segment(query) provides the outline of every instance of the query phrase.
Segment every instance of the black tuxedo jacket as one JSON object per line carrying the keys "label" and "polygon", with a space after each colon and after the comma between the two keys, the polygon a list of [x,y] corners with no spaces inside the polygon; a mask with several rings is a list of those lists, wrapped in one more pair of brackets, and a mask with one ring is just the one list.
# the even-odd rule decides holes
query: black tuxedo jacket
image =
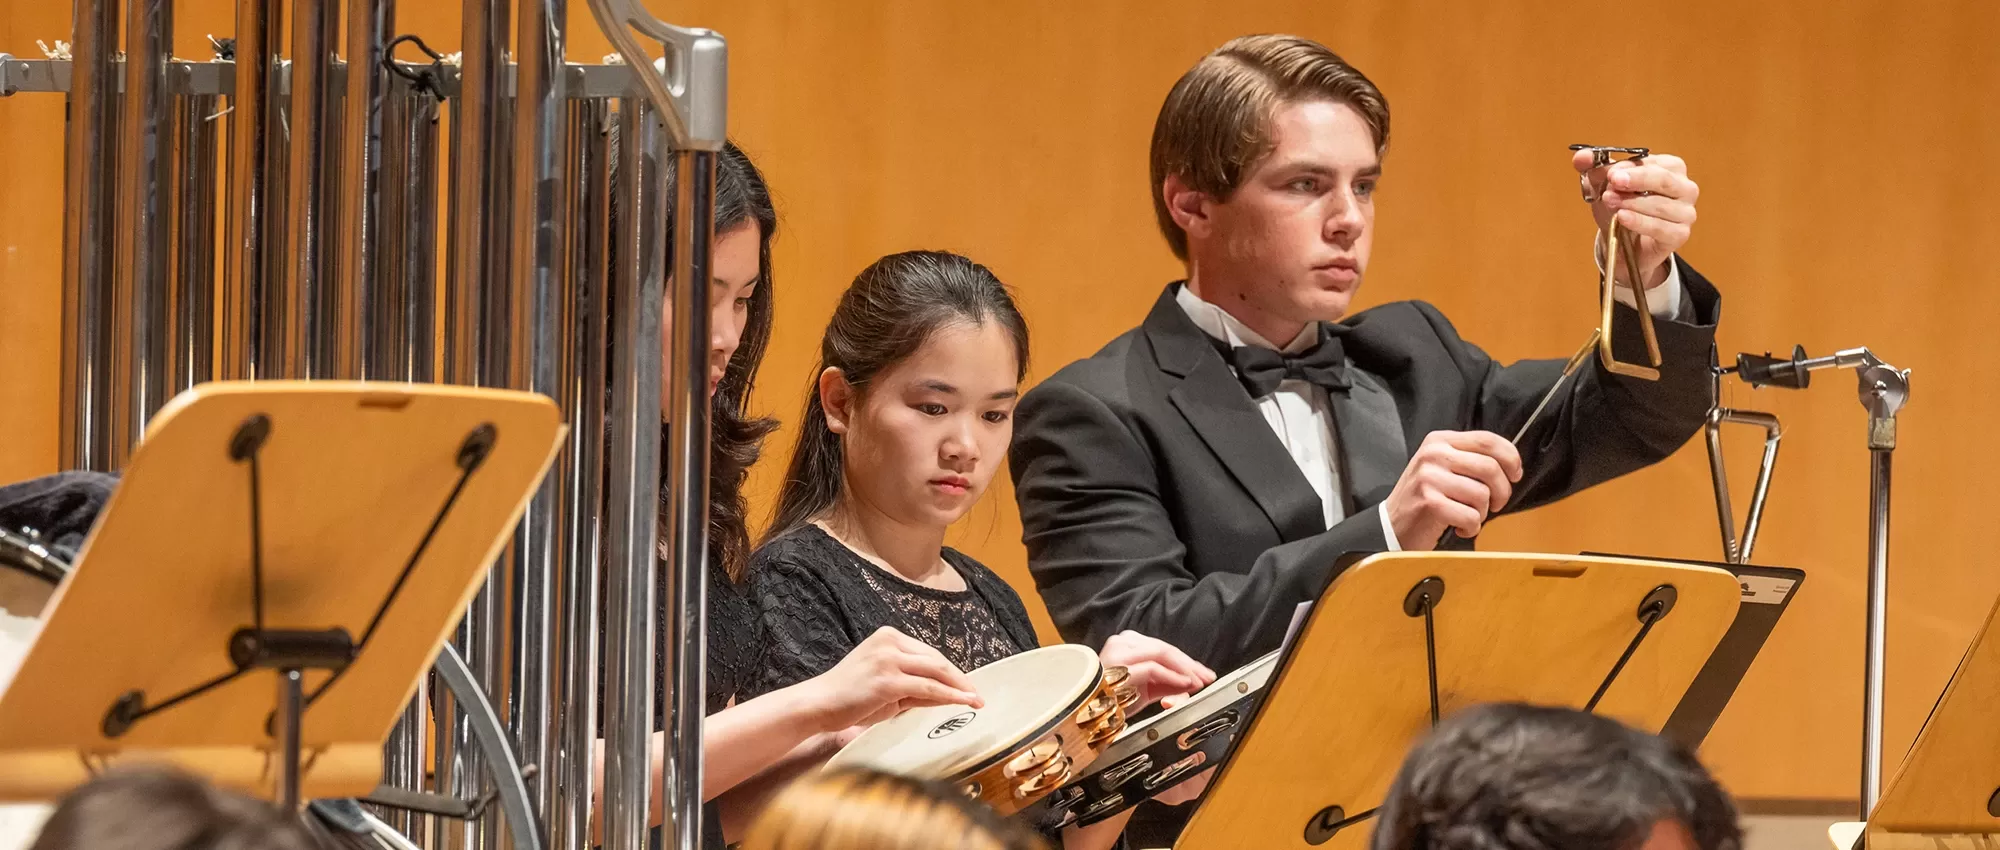
{"label": "black tuxedo jacket", "polygon": [[[1378,511],[1422,439],[1433,430],[1487,430],[1511,437],[1561,372],[1563,360],[1531,360],[1504,367],[1461,338],[1436,308],[1421,302],[1392,302],[1345,320],[1350,392],[1330,392],[1346,517],[1328,530],[1320,501],[1214,345],[1177,304],[1170,284],[1142,325],[1034,387],[1020,402],[1010,456],[1032,576],[1064,639],[1093,646],[1125,628],[1166,640],[1221,673],[1234,669],[1279,646],[1296,604],[1318,598],[1342,554],[1386,550]],[[1520,446],[1525,471],[1504,511],[1529,509],[1666,458],[1698,430],[1710,405],[1707,368],[1720,297],[1709,283],[1682,262],[1683,306],[1677,321],[1655,321],[1665,366],[1657,383],[1611,375],[1593,357],[1543,413]],[[1635,310],[1619,306],[1613,331],[1621,359],[1638,361],[1644,354]]]}

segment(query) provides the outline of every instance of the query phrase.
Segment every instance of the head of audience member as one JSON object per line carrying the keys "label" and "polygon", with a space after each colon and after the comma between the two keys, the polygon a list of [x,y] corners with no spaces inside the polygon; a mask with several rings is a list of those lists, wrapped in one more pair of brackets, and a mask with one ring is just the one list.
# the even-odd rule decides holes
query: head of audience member
{"label": "head of audience member", "polygon": [[1020,823],[1003,818],[988,807],[946,786],[864,769],[843,769],[807,775],[782,791],[751,825],[738,850],[1047,850],[1044,841]]}
{"label": "head of audience member", "polygon": [[1158,226],[1175,254],[1186,264],[1193,293],[1222,308],[1277,346],[1284,346],[1311,322],[1341,319],[1360,284],[1372,251],[1375,191],[1389,137],[1389,108],[1385,97],[1366,76],[1323,45],[1299,36],[1270,34],[1235,38],[1196,63],[1170,90],[1157,117],[1151,143],[1150,174]]}
{"label": "head of audience member", "polygon": [[821,361],[809,390],[797,444],[770,531],[773,538],[836,510],[866,512],[905,528],[942,529],[972,509],[1004,459],[1012,435],[1012,413],[1027,366],[1027,326],[1009,292],[988,269],[958,254],[914,251],[885,256],[861,272],[839,301],[823,339]]}
{"label": "head of audience member", "polygon": [[157,769],[132,769],[110,772],[74,790],[60,801],[29,850],[323,850],[299,819],[265,802],[218,788],[202,780],[173,771]]}
{"label": "head of audience member", "polygon": [[1491,704],[1469,710],[1448,719],[1409,753],[1381,809],[1373,840],[1373,850],[1740,850],[1742,838],[1734,803],[1694,756],[1678,744],[1598,715],[1569,709],[1515,704]]}

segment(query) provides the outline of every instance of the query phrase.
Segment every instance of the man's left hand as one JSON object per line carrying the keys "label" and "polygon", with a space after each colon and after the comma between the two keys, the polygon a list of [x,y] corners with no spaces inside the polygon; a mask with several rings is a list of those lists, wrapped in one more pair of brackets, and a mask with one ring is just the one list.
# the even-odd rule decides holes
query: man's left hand
{"label": "man's left hand", "polygon": [[[1587,151],[1577,151],[1572,165],[1593,184],[1597,197],[1591,208],[1600,232],[1615,219],[1639,239],[1639,266],[1645,270],[1644,286],[1650,290],[1665,282],[1672,256],[1687,242],[1696,218],[1696,202],[1700,187],[1687,176],[1686,162],[1670,154],[1653,154],[1639,160],[1620,161],[1603,168],[1592,168],[1592,154]],[[1602,261],[1613,264],[1620,281],[1628,283],[1623,267],[1615,257],[1603,257]]]}

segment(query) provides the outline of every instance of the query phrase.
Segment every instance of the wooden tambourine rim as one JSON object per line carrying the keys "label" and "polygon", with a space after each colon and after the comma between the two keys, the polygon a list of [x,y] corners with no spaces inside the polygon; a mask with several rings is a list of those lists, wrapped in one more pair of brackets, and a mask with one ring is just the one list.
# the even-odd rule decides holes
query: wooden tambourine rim
{"label": "wooden tambourine rim", "polygon": [[1058,714],[1040,726],[1020,743],[998,753],[969,767],[951,773],[952,781],[971,780],[997,768],[1002,768],[1015,757],[1031,749],[1059,732],[1065,724],[1075,726],[1074,719],[1077,713],[1101,692],[1104,677],[1101,665],[1090,686]]}
{"label": "wooden tambourine rim", "polygon": [[[942,782],[960,789],[1004,815],[1012,815],[1062,792],[1078,772],[1090,764],[1111,741],[1109,737],[1093,746],[1088,732],[1078,720],[1079,714],[1095,700],[1108,700],[1111,708],[1099,721],[1123,728],[1125,710],[1118,704],[1100,663],[1095,669],[1088,684],[1031,733],[971,764],[946,772],[911,771],[911,775]],[[1006,775],[1009,767],[1017,758],[1049,742],[1057,744],[1056,758],[1069,758],[1070,776],[1042,791],[1026,795],[1015,794],[1022,777]],[[842,764],[840,755],[857,742],[850,743],[828,761],[827,768],[867,764],[859,759]]]}

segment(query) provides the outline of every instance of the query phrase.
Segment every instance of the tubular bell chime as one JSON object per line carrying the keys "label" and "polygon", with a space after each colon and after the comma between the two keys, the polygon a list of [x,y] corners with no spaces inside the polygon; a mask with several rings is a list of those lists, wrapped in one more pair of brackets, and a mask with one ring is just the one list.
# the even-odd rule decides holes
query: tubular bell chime
{"label": "tubular bell chime", "polygon": [[[618,53],[598,65],[567,62],[568,0],[463,0],[461,53],[445,57],[396,25],[397,0],[236,0],[234,35],[212,38],[213,58],[174,58],[173,0],[77,0],[74,31],[33,60],[0,53],[0,94],[63,93],[68,99],[64,165],[61,461],[66,469],[118,470],[164,401],[195,383],[216,379],[290,378],[438,382],[529,390],[555,398],[570,424],[568,442],[449,647],[389,738],[381,788],[367,800],[402,845],[465,850],[593,847],[591,800],[601,795],[604,847],[644,848],[649,797],[665,794],[668,846],[699,847],[708,445],[706,286],[713,237],[714,167],[725,140],[726,44],[715,32],[667,26],[631,0],[586,0]],[[648,773],[649,739],[658,730],[668,737],[662,789]],[[665,729],[652,723],[655,687],[670,694]],[[604,789],[593,789],[593,750],[604,741]],[[666,299],[680,319],[662,339]],[[666,669],[653,670],[655,642],[665,648]]]}

